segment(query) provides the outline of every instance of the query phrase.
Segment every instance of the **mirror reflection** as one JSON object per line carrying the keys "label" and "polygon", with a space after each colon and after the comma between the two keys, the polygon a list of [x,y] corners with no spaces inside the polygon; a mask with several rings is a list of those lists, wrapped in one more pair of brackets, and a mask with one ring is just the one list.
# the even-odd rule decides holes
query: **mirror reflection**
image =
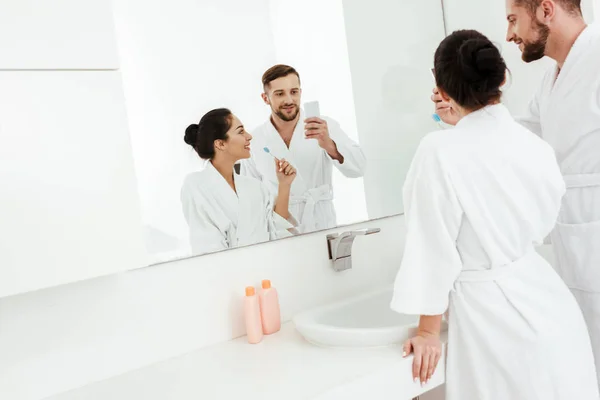
{"label": "mirror reflection", "polygon": [[114,4],[117,38],[146,242],[151,264],[304,234],[402,213],[402,185],[419,140],[428,132],[437,128],[429,95],[434,84],[431,72],[433,52],[445,34],[440,0],[414,2],[345,0],[292,2],[288,0],[241,0],[175,2],[164,8],[165,1],[118,0]]}
{"label": "mirror reflection", "polygon": [[190,173],[186,178],[182,188],[181,197],[183,212],[190,230],[190,241],[193,252],[198,254],[267,241],[289,236],[293,233],[297,223],[289,211],[290,196],[292,184],[297,175],[296,169],[288,162],[282,159],[274,159],[270,164],[276,180],[276,192],[273,196],[261,181],[251,176],[237,174],[233,169],[236,162],[251,157],[250,145],[253,138],[246,130],[241,121],[227,109],[222,108],[211,111],[204,115],[198,124],[191,124],[185,131],[185,142],[191,146],[205,162],[204,170]]}
{"label": "mirror reflection", "polygon": [[[332,173],[334,167],[347,178],[363,177],[366,165],[365,155],[360,146],[345,133],[337,121],[320,113],[318,101],[307,103],[301,108],[302,94],[300,75],[292,66],[276,65],[267,70],[262,77],[263,92],[261,98],[272,112],[267,120],[249,133],[239,119],[226,108],[212,110],[186,129],[184,139],[205,163],[203,171],[188,174],[182,189],[183,211],[190,230],[190,242],[193,252],[197,254],[287,237],[291,235],[336,227],[337,221],[333,198]],[[233,167],[239,162],[239,175]]]}

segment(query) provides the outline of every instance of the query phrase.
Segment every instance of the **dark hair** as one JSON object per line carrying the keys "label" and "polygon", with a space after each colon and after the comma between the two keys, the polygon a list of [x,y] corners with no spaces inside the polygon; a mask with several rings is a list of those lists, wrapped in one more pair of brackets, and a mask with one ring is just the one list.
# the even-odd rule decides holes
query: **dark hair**
{"label": "dark hair", "polygon": [[273,81],[280,78],[287,76],[291,74],[295,74],[300,81],[299,73],[292,67],[287,65],[279,64],[270,68],[263,74],[262,78],[262,82],[264,90],[266,91],[267,86]]}
{"label": "dark hair", "polygon": [[[555,0],[564,10],[573,15],[582,15],[581,0]],[[515,4],[518,6],[525,7],[528,11],[530,15],[534,16],[538,7],[540,6],[543,0],[515,0]]]}
{"label": "dark hair", "polygon": [[480,108],[500,100],[501,96],[500,87],[504,81],[507,68],[505,62],[496,46],[484,35],[474,30],[460,30],[453,33],[442,41],[435,53],[434,64],[436,84],[461,106],[469,110]]}
{"label": "dark hair", "polygon": [[215,149],[214,144],[215,140],[227,140],[227,133],[231,127],[232,121],[232,113],[229,109],[223,108],[219,108],[208,112],[203,116],[198,124],[192,124],[185,130],[184,141],[194,149],[202,159],[209,160],[213,159],[215,155]]}

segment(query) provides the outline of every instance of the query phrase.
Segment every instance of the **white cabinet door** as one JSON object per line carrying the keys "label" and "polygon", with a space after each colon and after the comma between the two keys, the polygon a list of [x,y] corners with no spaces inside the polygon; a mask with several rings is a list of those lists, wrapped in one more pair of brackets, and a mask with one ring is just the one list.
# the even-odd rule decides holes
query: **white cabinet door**
{"label": "white cabinet door", "polygon": [[0,72],[0,219],[0,297],[94,277],[143,266],[144,262],[139,205],[122,88],[119,72],[5,72]]}
{"label": "white cabinet door", "polygon": [[118,69],[118,63],[111,4],[110,0],[1,0],[0,5],[0,69],[8,70],[55,69]]}

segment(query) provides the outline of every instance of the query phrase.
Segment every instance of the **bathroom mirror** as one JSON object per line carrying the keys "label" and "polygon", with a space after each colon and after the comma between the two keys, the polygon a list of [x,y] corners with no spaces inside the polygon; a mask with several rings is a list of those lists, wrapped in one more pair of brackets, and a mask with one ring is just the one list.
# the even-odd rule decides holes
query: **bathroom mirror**
{"label": "bathroom mirror", "polygon": [[[402,213],[402,184],[419,139],[438,127],[432,117],[433,108],[429,98],[434,83],[430,72],[435,49],[445,35],[441,0],[400,1],[394,0],[306,0],[302,2],[287,0],[113,0],[116,34],[147,249],[153,264],[369,220]],[[184,139],[184,131],[211,109],[228,108],[252,138],[248,155],[259,172],[249,190],[243,178],[234,178],[237,194],[212,164],[207,165]],[[287,159],[297,170],[287,211],[292,211],[282,229],[270,228],[263,215],[279,218],[275,196],[280,195],[274,157]],[[293,67],[300,78],[278,91],[265,89],[261,80],[266,70],[279,63]],[[272,108],[277,112],[301,113],[289,149],[271,121]],[[319,129],[326,122],[325,137],[304,139],[304,117],[314,109],[305,109],[305,102],[318,101]],[[216,151],[245,157],[245,142],[231,143],[232,134],[245,135],[233,125],[229,135]],[[325,206],[335,210],[324,217],[306,218],[307,211]],[[248,178],[245,159],[237,161],[235,168]],[[284,233],[275,235],[247,233],[254,229]],[[193,180],[193,190],[183,189],[187,177]],[[259,228],[247,220],[260,220]]]}

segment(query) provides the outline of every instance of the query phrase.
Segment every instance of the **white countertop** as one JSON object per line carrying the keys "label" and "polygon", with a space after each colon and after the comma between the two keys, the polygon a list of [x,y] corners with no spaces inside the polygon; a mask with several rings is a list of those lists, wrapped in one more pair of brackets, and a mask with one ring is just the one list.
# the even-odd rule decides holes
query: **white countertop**
{"label": "white countertop", "polygon": [[[374,386],[396,400],[409,399],[444,383],[444,370],[440,367],[425,389],[411,379],[412,357],[403,360],[401,346],[370,349],[335,349],[318,347],[308,343],[298,334],[292,323],[286,323],[278,333],[264,338],[263,342],[257,345],[248,344],[245,337],[200,350],[138,370],[52,397],[47,400],[200,400],[239,399],[250,400],[337,399],[346,397],[346,393],[358,394],[362,391],[372,399]],[[444,358],[439,365],[444,366]]]}

